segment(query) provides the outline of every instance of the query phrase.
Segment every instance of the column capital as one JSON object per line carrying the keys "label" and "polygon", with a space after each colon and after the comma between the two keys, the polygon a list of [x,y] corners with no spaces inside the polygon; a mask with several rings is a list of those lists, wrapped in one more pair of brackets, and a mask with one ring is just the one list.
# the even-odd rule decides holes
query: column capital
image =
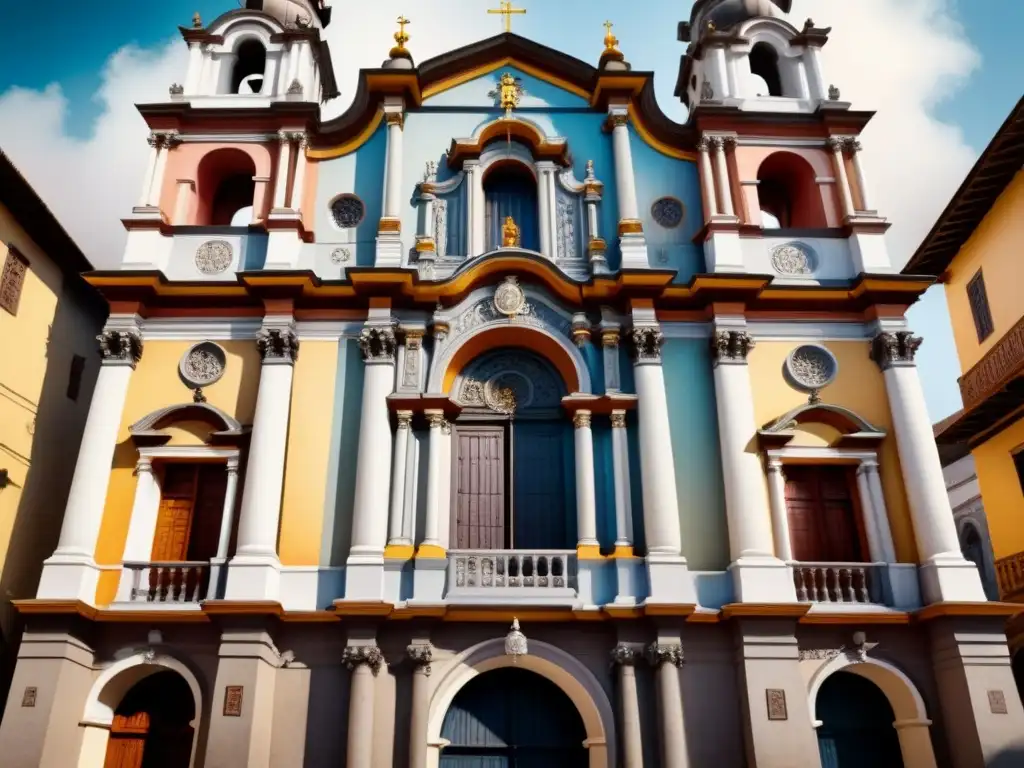
{"label": "column capital", "polygon": [[413,417],[413,411],[404,410],[396,411],[397,424],[397,428],[407,430],[411,428],[411,424]]}
{"label": "column capital", "polygon": [[911,331],[899,331],[894,333],[890,332],[881,332],[873,339],[870,354],[872,360],[884,371],[894,367],[907,367],[915,365],[915,356],[924,339],[915,336]]}
{"label": "column capital", "polygon": [[226,464],[226,470],[229,475],[233,474],[237,475],[239,471],[240,463],[239,457],[235,456],[234,457],[228,458]]}
{"label": "column capital", "polygon": [[749,333],[745,331],[733,330],[729,331],[721,330],[713,333],[711,337],[711,343],[712,359],[714,364],[724,363],[745,364],[750,351],[754,348],[755,342]]}
{"label": "column capital", "polygon": [[624,643],[618,643],[612,650],[610,654],[613,666],[627,666],[632,667],[639,663],[643,658],[643,651]]}
{"label": "column capital", "polygon": [[857,468],[857,474],[870,474],[873,472],[877,472],[879,468],[879,464],[876,460],[866,459],[859,464]]}
{"label": "column capital", "polygon": [[627,112],[610,113],[606,121],[608,128],[613,130],[616,128],[628,126],[630,119]]}
{"label": "column capital", "polygon": [[827,139],[826,144],[830,150],[836,153],[842,152],[844,147],[845,139],[837,136],[831,136]]}
{"label": "column capital", "polygon": [[162,143],[165,148],[170,149],[175,147],[181,144],[183,140],[177,131],[170,131],[164,133],[162,137]]}
{"label": "column capital", "polygon": [[852,155],[856,154],[862,150],[862,143],[857,139],[852,137],[843,140],[844,149]]}
{"label": "column capital", "polygon": [[380,648],[375,645],[369,645],[367,646],[348,646],[344,649],[343,656],[343,662],[348,669],[354,671],[360,666],[367,665],[376,676],[384,663],[384,657]]}
{"label": "column capital", "polygon": [[260,330],[257,336],[256,343],[264,365],[271,364],[294,364],[297,360],[299,349],[299,342],[294,332],[289,328],[265,328]]}
{"label": "column capital", "polygon": [[711,146],[711,137],[704,135],[698,140],[697,144],[697,148],[700,153],[709,153]]}
{"label": "column capital", "polygon": [[432,650],[431,646],[422,644],[412,644],[407,647],[406,652],[409,659],[413,663],[414,672],[418,672],[422,671],[427,676],[431,675]]}
{"label": "column capital", "polygon": [[665,664],[669,664],[678,668],[682,666],[684,662],[684,656],[681,644],[663,644],[656,641],[650,644],[646,650],[646,657],[651,666],[658,667]]}
{"label": "column capital", "polygon": [[393,364],[395,361],[397,344],[394,329],[390,326],[370,326],[362,329],[358,342],[365,364]]}
{"label": "column capital", "polygon": [[99,342],[102,365],[127,365],[134,369],[142,357],[143,349],[143,342],[141,334],[137,329],[106,329],[95,338]]}
{"label": "column capital", "polygon": [[433,410],[429,410],[424,412],[427,418],[430,429],[442,429],[446,420],[445,417],[444,412],[439,410],[435,411]]}
{"label": "column capital", "polygon": [[152,458],[148,456],[140,456],[136,464],[135,470],[136,476],[140,473],[152,473],[153,469],[152,462]]}
{"label": "column capital", "polygon": [[621,330],[617,328],[606,328],[601,330],[601,343],[604,348],[616,348],[619,346],[621,337]]}
{"label": "column capital", "polygon": [[443,421],[441,426],[443,435],[448,436],[452,435],[452,423],[446,419]]}
{"label": "column capital", "polygon": [[610,417],[611,425],[613,429],[625,429],[627,425],[627,411],[623,410],[612,410]]}
{"label": "column capital", "polygon": [[287,144],[291,141],[293,134],[286,130],[282,129],[278,131],[277,135],[279,143],[283,145]]}
{"label": "column capital", "polygon": [[634,364],[660,364],[662,359],[661,351],[665,338],[660,328],[656,326],[634,326],[630,332],[630,346]]}
{"label": "column capital", "polygon": [[147,142],[149,146],[153,148],[157,148],[162,145],[163,139],[163,134],[155,132],[151,132],[147,138]]}
{"label": "column capital", "polygon": [[781,458],[777,457],[770,457],[768,461],[768,472],[776,472],[783,475],[783,462]]}
{"label": "column capital", "polygon": [[394,111],[385,111],[385,121],[389,127],[396,126],[401,129],[404,128],[404,112]]}
{"label": "column capital", "polygon": [[573,416],[574,429],[590,429],[592,422],[592,412],[588,410],[577,410]]}

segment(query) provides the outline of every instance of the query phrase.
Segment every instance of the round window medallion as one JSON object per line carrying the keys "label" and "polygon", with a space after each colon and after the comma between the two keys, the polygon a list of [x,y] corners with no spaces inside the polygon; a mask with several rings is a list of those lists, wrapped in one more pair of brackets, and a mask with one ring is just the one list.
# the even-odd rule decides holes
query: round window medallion
{"label": "round window medallion", "polygon": [[341,229],[348,229],[356,227],[363,219],[365,215],[365,205],[359,197],[351,194],[343,194],[334,199],[330,206],[332,218],[336,226]]}
{"label": "round window medallion", "polygon": [[670,229],[680,226],[684,218],[684,207],[682,202],[676,198],[672,197],[663,197],[653,203],[651,210],[653,219],[662,227]]}
{"label": "round window medallion", "polygon": [[183,380],[192,388],[200,388],[208,386],[219,380],[223,375],[226,365],[226,354],[222,348],[212,342],[206,341],[195,345],[186,352],[179,365],[179,372]]}
{"label": "round window medallion", "polygon": [[220,274],[226,271],[231,265],[233,258],[233,249],[229,242],[222,240],[210,240],[200,245],[195,254],[195,266],[201,273],[209,275]]}
{"label": "round window medallion", "polygon": [[779,275],[794,276],[806,276],[812,274],[815,268],[815,260],[812,249],[800,243],[786,243],[773,249],[771,256],[772,267]]}
{"label": "round window medallion", "polygon": [[508,277],[497,289],[494,296],[494,304],[497,311],[508,317],[513,317],[521,313],[526,303],[526,298],[523,290],[515,277]]}
{"label": "round window medallion", "polygon": [[811,394],[813,401],[817,392],[829,385],[835,380],[838,372],[838,362],[833,354],[824,346],[816,344],[805,344],[794,349],[787,358],[785,365],[785,371],[791,385],[798,390]]}

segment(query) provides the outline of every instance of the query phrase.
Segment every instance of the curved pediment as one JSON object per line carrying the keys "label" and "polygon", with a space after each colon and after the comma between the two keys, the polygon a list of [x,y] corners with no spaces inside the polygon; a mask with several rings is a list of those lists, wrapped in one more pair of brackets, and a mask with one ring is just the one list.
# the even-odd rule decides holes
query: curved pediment
{"label": "curved pediment", "polygon": [[571,166],[571,158],[567,141],[563,138],[549,138],[532,122],[514,117],[512,118],[500,118],[483,126],[473,138],[453,139],[447,155],[448,165],[454,169],[460,169],[465,160],[479,158],[487,145],[496,140],[516,141],[526,146],[535,160],[547,160],[555,162],[564,167]]}
{"label": "curved pediment", "polygon": [[208,425],[212,428],[205,440],[211,444],[220,444],[236,442],[248,433],[248,428],[221,410],[207,403],[186,403],[168,406],[153,412],[129,427],[129,432],[133,440],[140,445],[163,445],[171,439],[171,435],[164,430],[177,424],[198,422]]}
{"label": "curved pediment", "polygon": [[877,427],[850,409],[841,406],[821,403],[808,403],[790,411],[764,427],[759,433],[760,443],[766,447],[776,447],[789,443],[801,427],[822,426],[832,429],[838,435],[832,442],[833,447],[874,444],[882,440],[886,435],[885,431]]}

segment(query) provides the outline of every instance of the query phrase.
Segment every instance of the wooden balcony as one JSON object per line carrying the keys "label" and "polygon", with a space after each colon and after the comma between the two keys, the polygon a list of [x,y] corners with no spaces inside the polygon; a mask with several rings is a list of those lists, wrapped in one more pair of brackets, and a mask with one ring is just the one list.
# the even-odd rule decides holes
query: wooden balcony
{"label": "wooden balcony", "polygon": [[996,560],[995,566],[1001,601],[1024,603],[1024,552],[1019,552],[1013,555]]}
{"label": "wooden balcony", "polygon": [[959,382],[965,411],[969,410],[1005,386],[1024,371],[1024,317],[1000,339],[985,355],[982,359],[960,378]]}

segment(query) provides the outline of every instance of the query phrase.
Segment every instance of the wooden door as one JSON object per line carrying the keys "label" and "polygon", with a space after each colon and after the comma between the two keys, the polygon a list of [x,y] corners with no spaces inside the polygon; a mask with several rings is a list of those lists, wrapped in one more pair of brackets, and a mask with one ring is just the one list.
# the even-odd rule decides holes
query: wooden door
{"label": "wooden door", "polygon": [[787,514],[794,558],[802,562],[862,562],[864,550],[854,508],[849,470],[841,466],[787,466],[785,470]]}
{"label": "wooden door", "polygon": [[207,561],[216,555],[226,487],[226,472],[223,464],[173,464],[166,465],[151,560],[155,562]]}
{"label": "wooden door", "polygon": [[512,547],[518,549],[570,549],[576,544],[570,541],[568,520],[575,520],[575,509],[572,499],[573,482],[566,482],[573,470],[567,464],[573,454],[568,441],[572,440],[569,425],[563,422],[536,422],[522,421],[514,424],[514,458]]}
{"label": "wooden door", "polygon": [[142,768],[146,741],[150,724],[150,718],[148,712],[139,712],[128,715],[115,715],[110,732],[104,768]]}
{"label": "wooden door", "polygon": [[196,491],[193,516],[187,551],[187,559],[191,561],[208,561],[216,556],[219,541],[224,502],[226,492],[227,472],[224,464],[201,464],[197,469]]}
{"label": "wooden door", "polygon": [[457,549],[496,550],[506,548],[505,501],[505,428],[501,426],[457,426],[455,432],[455,459],[453,463],[453,501],[455,506],[453,540]]}

